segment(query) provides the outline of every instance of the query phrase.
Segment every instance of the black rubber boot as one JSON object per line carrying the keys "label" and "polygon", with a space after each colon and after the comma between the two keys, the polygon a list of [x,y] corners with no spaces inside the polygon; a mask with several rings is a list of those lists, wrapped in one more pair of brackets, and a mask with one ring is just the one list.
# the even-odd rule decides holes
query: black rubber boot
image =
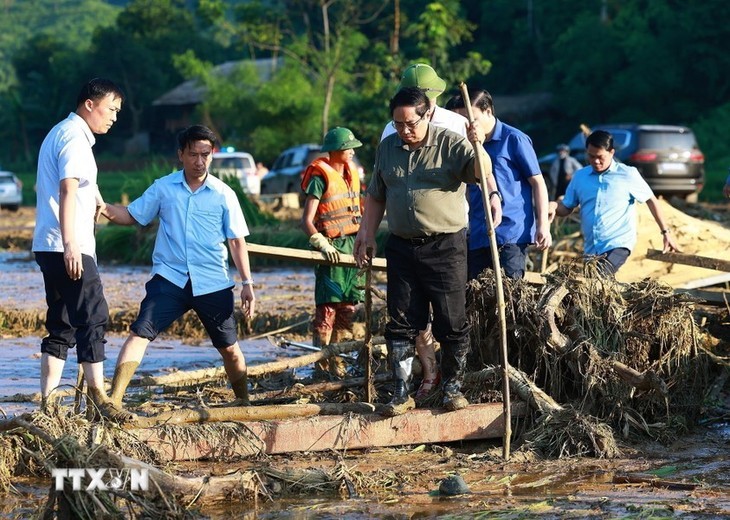
{"label": "black rubber boot", "polygon": [[466,360],[470,345],[468,340],[461,343],[447,345],[442,343],[442,369],[443,383],[442,388],[444,396],[443,401],[444,408],[450,411],[458,410],[467,407],[469,403],[462,393],[461,389],[466,368]]}
{"label": "black rubber boot", "polygon": [[382,414],[391,417],[403,414],[407,411],[415,408],[415,402],[409,394],[412,367],[415,351],[414,344],[408,341],[388,340],[386,342],[388,350],[391,369],[395,387],[391,401],[384,408]]}

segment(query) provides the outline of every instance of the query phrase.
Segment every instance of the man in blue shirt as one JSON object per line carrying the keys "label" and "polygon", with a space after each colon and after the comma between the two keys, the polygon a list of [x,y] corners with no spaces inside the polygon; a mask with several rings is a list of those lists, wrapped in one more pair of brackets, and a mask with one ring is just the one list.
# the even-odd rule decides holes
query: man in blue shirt
{"label": "man in blue shirt", "polygon": [[[492,96],[486,90],[472,90],[469,94],[475,121],[469,136],[470,140],[478,139],[482,143],[491,160],[494,174],[499,191],[489,192],[489,199],[496,197],[502,200],[503,211],[501,224],[495,229],[501,267],[509,278],[523,278],[526,268],[526,248],[533,243],[540,251],[548,248],[552,242],[548,212],[548,193],[531,140],[525,133],[495,118]],[[481,189],[478,185],[469,185],[467,194],[469,205],[469,241],[468,264],[469,279],[474,279],[486,268],[492,268],[492,261]],[[461,94],[450,99],[445,107],[463,115],[467,113]]]}
{"label": "man in blue shirt", "polygon": [[613,137],[608,131],[596,130],[586,140],[586,156],[589,166],[577,171],[568,185],[564,198],[560,201],[550,203],[550,221],[555,215],[563,217],[570,214],[580,205],[581,226],[584,239],[584,251],[586,255],[599,256],[601,269],[612,276],[626,262],[636,242],[637,233],[635,203],[646,203],[660,229],[663,239],[663,252],[679,251],[665,222],[658,202],[651,189],[636,168],[619,163],[613,159],[615,151]]}
{"label": "man in blue shirt", "polygon": [[237,341],[237,330],[234,314],[234,282],[229,273],[227,241],[231,251],[231,256],[242,279],[241,299],[244,313],[247,317],[253,316],[255,299],[245,236],[249,233],[238,199],[230,187],[208,172],[216,139],[215,134],[204,126],[194,125],[178,134],[178,156],[183,165],[183,169],[156,180],[142,195],[128,206],[104,205],[101,213],[112,222],[127,225],[137,224],[146,225],[159,216],[159,226],[153,254],[152,278],[146,283],[146,294],[136,319],[118,357],[112,387],[111,401],[120,406],[124,393],[150,342],[186,312],[192,308],[201,320],[214,345],[222,356],[225,369],[238,403],[248,405],[247,373],[245,360]]}

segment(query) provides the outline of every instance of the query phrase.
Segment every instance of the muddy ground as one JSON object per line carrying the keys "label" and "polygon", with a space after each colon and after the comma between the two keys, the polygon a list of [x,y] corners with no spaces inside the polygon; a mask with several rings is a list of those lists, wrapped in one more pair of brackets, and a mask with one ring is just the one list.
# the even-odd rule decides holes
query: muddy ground
{"label": "muddy ground", "polygon": [[[320,453],[265,457],[259,460],[224,463],[185,463],[169,468],[188,475],[221,475],[240,469],[272,468],[280,470],[315,469],[333,473],[338,463],[347,467],[355,485],[349,490],[301,490],[288,495],[275,485],[270,490],[275,500],[259,499],[255,518],[372,518],[424,518],[444,516],[507,518],[730,518],[730,399],[727,386],[715,406],[708,406],[704,425],[666,444],[620,438],[622,457],[610,460],[583,458],[544,460],[534,453],[522,453],[518,442],[513,443],[514,453],[509,463],[502,460],[500,442],[469,442],[338,453]],[[271,315],[306,316],[311,309],[312,277],[298,270],[292,275],[271,270],[259,288],[259,311]],[[43,302],[40,274],[35,285],[28,283],[28,275],[16,275],[17,269],[4,272],[3,309],[13,308],[42,314]],[[115,278],[105,279],[105,291],[113,309],[135,309],[143,290],[138,281],[147,268],[132,268]],[[20,479],[17,483],[18,494],[11,493],[0,501],[0,516],[23,519],[43,500],[42,493],[49,483]],[[0,212],[0,246],[7,249],[26,243],[34,212],[24,207],[19,213]],[[251,504],[232,501],[216,506],[207,506],[202,513],[212,518],[252,517]],[[462,475],[472,493],[452,498],[439,497],[437,491],[441,480],[452,474]],[[26,256],[26,267],[32,276],[34,265]],[[15,335],[5,329],[3,337]],[[22,252],[16,262],[24,262]],[[26,332],[38,336],[40,330]],[[294,339],[307,337],[300,332]],[[717,313],[728,312],[719,306]]]}

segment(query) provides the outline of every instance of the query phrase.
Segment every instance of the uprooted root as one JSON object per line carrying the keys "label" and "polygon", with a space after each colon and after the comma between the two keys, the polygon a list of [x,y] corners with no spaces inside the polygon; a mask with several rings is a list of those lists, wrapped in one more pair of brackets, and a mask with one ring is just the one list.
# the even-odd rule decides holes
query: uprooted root
{"label": "uprooted root", "polygon": [[[593,264],[583,266],[565,265],[548,277],[547,284],[538,287],[519,280],[504,279],[508,346],[511,365],[521,370],[557,402],[573,408],[575,414],[582,414],[608,425],[623,436],[646,435],[659,439],[665,437],[668,430],[686,427],[698,419],[711,376],[709,356],[701,354],[700,337],[693,318],[694,301],[686,296],[675,294],[671,288],[656,281],[648,280],[630,284],[621,284],[600,274]],[[500,361],[495,355],[500,351],[493,274],[486,270],[478,279],[470,282],[468,310],[472,326],[472,366],[497,365]],[[582,446],[598,445],[590,438],[575,443],[574,434],[579,428],[568,435],[569,442],[556,442],[557,450],[547,450],[552,453],[576,454],[582,450],[600,453]],[[559,421],[552,418],[544,423],[544,428],[573,428],[575,421]],[[592,421],[587,419],[583,423],[585,433],[601,439],[598,429],[591,428]],[[555,438],[563,438],[559,432],[555,432]]]}

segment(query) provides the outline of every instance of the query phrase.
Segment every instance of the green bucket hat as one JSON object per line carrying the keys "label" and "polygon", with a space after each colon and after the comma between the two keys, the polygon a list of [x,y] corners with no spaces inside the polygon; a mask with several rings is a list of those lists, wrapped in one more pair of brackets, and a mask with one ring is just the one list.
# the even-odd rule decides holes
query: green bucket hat
{"label": "green bucket hat", "polygon": [[356,139],[352,131],[344,127],[335,127],[325,135],[321,151],[324,152],[346,150],[362,146],[362,142]]}
{"label": "green bucket hat", "polygon": [[404,70],[397,90],[407,87],[418,87],[425,91],[428,98],[433,99],[437,98],[446,89],[446,81],[440,78],[432,67],[426,64],[421,63],[417,63],[411,65]]}

